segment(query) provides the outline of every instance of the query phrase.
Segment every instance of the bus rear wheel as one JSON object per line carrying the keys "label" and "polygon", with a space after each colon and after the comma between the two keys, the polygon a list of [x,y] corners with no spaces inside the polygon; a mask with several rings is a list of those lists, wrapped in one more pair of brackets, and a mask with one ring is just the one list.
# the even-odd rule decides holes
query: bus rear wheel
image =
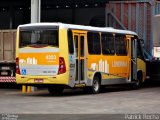
{"label": "bus rear wheel", "polygon": [[50,94],[55,95],[59,95],[63,93],[64,87],[62,86],[52,86],[52,85],[48,87],[48,90]]}
{"label": "bus rear wheel", "polygon": [[93,80],[92,86],[84,88],[84,91],[92,94],[98,94],[100,91],[100,80],[98,76],[95,76]]}

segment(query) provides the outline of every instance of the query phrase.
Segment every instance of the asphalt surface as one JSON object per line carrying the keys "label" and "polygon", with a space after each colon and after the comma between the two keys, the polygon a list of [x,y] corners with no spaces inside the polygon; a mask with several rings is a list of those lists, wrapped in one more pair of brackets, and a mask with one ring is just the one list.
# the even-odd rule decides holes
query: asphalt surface
{"label": "asphalt surface", "polygon": [[[75,114],[71,116],[73,118],[78,114],[84,115],[95,116],[96,119],[96,115],[101,115],[101,118],[103,115],[110,114],[121,114],[119,115],[126,114],[160,114],[160,82],[158,81],[159,82],[149,83],[145,84],[141,89],[137,90],[132,90],[127,86],[109,86],[104,89],[100,94],[92,95],[94,94],[87,94],[85,93],[81,90],[65,90],[63,94],[58,96],[56,96],[50,95],[46,89],[41,89],[36,91],[32,93],[22,93],[20,87],[19,89],[15,89],[14,87],[7,88],[1,87],[0,90],[0,114],[4,115],[9,114],[50,114],[52,115],[59,114],[58,118],[65,114]],[[83,117],[82,117],[79,115],[79,118],[85,118]],[[124,116],[120,117],[124,118]],[[53,118],[53,116],[50,117]]]}

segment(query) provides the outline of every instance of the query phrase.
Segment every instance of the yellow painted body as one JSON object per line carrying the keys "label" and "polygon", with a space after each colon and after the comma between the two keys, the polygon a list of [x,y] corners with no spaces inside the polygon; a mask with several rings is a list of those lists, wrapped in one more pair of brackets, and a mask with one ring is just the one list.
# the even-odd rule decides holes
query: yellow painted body
{"label": "yellow painted body", "polygon": [[[60,30],[59,31],[59,47],[60,51],[58,55],[55,56],[58,57],[63,57],[65,60],[66,68],[66,72],[63,74],[58,75],[54,76],[38,76],[22,75],[16,74],[16,82],[19,84],[59,84],[68,85],[69,79],[69,66],[68,53],[69,55],[68,50],[67,35],[67,31],[66,29],[62,29]],[[45,65],[53,64],[57,64],[57,66],[59,62],[57,60],[53,63],[45,63],[47,62],[43,59],[46,58],[43,56],[52,54],[54,53],[46,53],[40,54],[40,53],[38,54],[35,53],[30,55],[31,56],[33,56],[40,61],[39,64],[42,65],[47,64]],[[19,30],[17,30],[17,35],[16,52],[16,58],[23,57],[21,58],[26,58],[27,54],[19,54],[19,50],[22,48],[19,48]],[[38,80],[39,79],[43,79],[43,82],[39,81]],[[36,78],[37,80],[37,82],[35,82],[35,80]],[[47,47],[45,48],[49,48],[51,47]]]}
{"label": "yellow painted body", "polygon": [[[86,75],[85,80],[93,80],[94,75],[96,72],[100,72],[102,77],[101,76],[102,80],[117,79],[122,78],[128,80],[131,78],[131,41],[131,37],[133,37],[128,35],[126,36],[129,41],[128,43],[127,41],[128,54],[125,56],[109,55],[91,55],[87,52],[88,48],[89,47],[85,46],[86,51],[86,55],[87,61],[85,66],[86,70]],[[70,77],[70,66],[68,44],[67,29],[64,28],[62,29],[63,28],[59,29],[59,52],[58,54],[54,54],[56,57],[63,57],[65,61],[66,68],[66,72],[63,74],[52,76],[38,76],[22,75],[16,74],[16,80],[18,84],[59,84],[68,85],[69,87]],[[53,63],[46,63],[46,62],[45,58],[46,54],[52,55],[53,53],[37,54],[36,53],[29,55],[31,56],[38,60],[40,65],[49,64],[47,65],[53,64],[58,65],[59,63],[58,59]],[[143,73],[143,80],[145,79],[146,73],[146,67],[145,62],[140,59],[137,59],[137,70],[141,70]],[[16,56],[17,58],[22,57],[20,58],[26,59],[27,54],[19,54],[19,50],[22,48],[19,48],[19,30],[17,30],[17,35],[16,52]],[[82,34],[87,36],[87,30],[72,30],[73,34],[74,35],[78,34]],[[75,84],[74,87],[78,87],[79,86],[84,87],[86,83],[87,82],[83,83]],[[78,60],[82,60],[86,58],[83,57],[79,57]],[[43,82],[40,81],[36,82],[35,79],[38,80],[39,78],[39,80],[43,79]],[[87,44],[87,43],[86,36],[85,40],[85,44]]]}
{"label": "yellow painted body", "polygon": [[[34,76],[24,75],[26,76],[22,75],[16,74],[16,82],[19,84],[61,84],[68,85],[68,81],[69,77],[68,78],[69,75],[67,71],[66,73],[59,75],[55,76],[57,77],[51,76]],[[36,80],[41,79],[39,80],[43,79],[43,82],[35,82],[35,79],[38,79]]]}

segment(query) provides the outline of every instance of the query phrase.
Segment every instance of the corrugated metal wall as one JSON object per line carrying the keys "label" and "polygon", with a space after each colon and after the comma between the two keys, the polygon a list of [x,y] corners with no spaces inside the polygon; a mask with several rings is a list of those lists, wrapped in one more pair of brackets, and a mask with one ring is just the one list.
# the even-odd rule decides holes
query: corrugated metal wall
{"label": "corrugated metal wall", "polygon": [[107,4],[106,5],[106,26],[110,26],[116,28],[124,29],[128,29],[134,31],[138,34],[141,39],[144,39],[145,43],[145,47],[151,54],[151,52],[153,45],[153,36],[152,32],[153,26],[153,16],[160,13],[160,2],[156,0],[133,0],[131,1],[112,1]]}

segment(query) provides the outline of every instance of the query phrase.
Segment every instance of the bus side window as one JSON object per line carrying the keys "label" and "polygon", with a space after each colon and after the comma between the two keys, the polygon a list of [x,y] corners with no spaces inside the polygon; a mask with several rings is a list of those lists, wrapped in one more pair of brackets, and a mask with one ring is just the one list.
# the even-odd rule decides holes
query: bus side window
{"label": "bus side window", "polygon": [[75,48],[75,52],[77,58],[78,56],[78,36],[76,35],[74,35]]}
{"label": "bus side window", "polygon": [[125,35],[115,35],[115,40],[116,54],[118,55],[122,55],[123,56],[127,55],[127,43]]}
{"label": "bus side window", "polygon": [[72,31],[68,31],[68,45],[69,53],[72,54],[74,53],[73,40],[73,38]]}
{"label": "bus side window", "polygon": [[106,33],[102,33],[101,35],[102,49],[102,53],[105,55],[111,55],[115,54],[114,41],[114,39],[113,34]]}
{"label": "bus side window", "polygon": [[100,38],[100,34],[98,33],[92,32],[88,32],[87,36],[88,46],[88,50],[89,54],[101,54]]}

